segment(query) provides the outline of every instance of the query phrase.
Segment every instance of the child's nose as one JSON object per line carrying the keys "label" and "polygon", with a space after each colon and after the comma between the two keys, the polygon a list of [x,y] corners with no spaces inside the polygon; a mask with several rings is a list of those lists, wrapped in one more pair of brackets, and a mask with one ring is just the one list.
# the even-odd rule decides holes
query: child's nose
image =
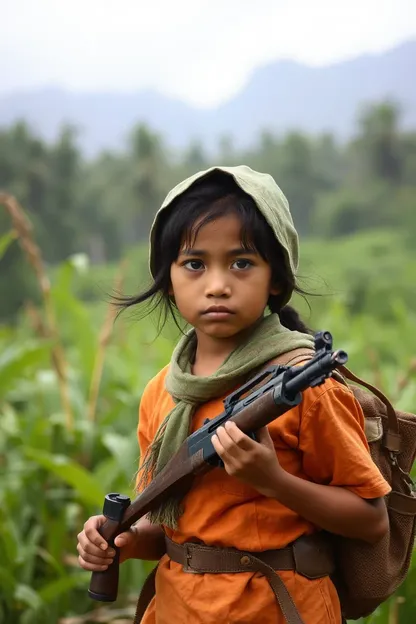
{"label": "child's nose", "polygon": [[221,272],[216,272],[209,275],[207,275],[206,296],[211,297],[215,297],[230,296],[231,290],[227,276]]}

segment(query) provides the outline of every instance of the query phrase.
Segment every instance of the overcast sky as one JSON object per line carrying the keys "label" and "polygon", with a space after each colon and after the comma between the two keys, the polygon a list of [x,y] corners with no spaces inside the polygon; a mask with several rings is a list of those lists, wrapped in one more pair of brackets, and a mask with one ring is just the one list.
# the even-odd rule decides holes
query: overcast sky
{"label": "overcast sky", "polygon": [[290,58],[312,65],[328,64],[366,52],[377,53],[416,36],[416,0],[117,0],[0,0],[2,23],[0,42],[0,93],[41,86],[59,86],[75,90],[91,90],[129,91],[150,87],[200,106],[210,106],[224,100],[241,88],[255,67],[276,59]]}

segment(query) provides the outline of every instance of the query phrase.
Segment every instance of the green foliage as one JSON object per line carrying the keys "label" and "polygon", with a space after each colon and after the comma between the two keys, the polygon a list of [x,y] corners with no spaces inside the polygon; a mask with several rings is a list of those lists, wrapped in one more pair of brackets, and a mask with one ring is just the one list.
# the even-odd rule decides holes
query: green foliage
{"label": "green foliage", "polygon": [[311,299],[314,311],[322,312],[333,299],[341,300],[351,314],[357,316],[364,314],[379,321],[394,322],[396,315],[397,300],[401,301],[405,309],[416,310],[416,292],[413,286],[416,274],[416,258],[413,252],[407,248],[402,235],[398,232],[383,230],[374,230],[331,240],[306,240],[301,247],[300,282],[302,287],[309,292],[322,296]]}
{"label": "green foliage", "polygon": [[13,231],[10,231],[5,233],[1,238],[0,236],[0,260],[2,259],[11,243],[12,243],[14,239],[15,241],[16,235]]}
{"label": "green foliage", "polygon": [[[68,427],[58,394],[56,371],[51,363],[51,342],[34,336],[24,316],[13,330],[4,326],[0,333],[0,418],[2,423],[0,438],[0,620],[19,624],[57,622],[60,616],[84,613],[92,607],[86,593],[90,577],[76,565],[76,536],[87,517],[100,511],[105,493],[113,490],[133,494],[133,481],[138,459],[138,449],[135,433],[140,395],[147,380],[169,360],[170,345],[162,338],[157,351],[150,344],[153,327],[133,325],[127,331],[120,323],[115,327],[114,342],[108,347],[107,360],[101,380],[101,390],[95,418],[88,419],[89,388],[99,341],[100,319],[71,294],[69,277],[76,270],[69,261],[55,275],[53,295],[59,322],[67,348],[69,390],[74,416],[72,427]],[[119,604],[128,604],[132,595],[136,595],[150,566],[140,561],[123,565]]]}

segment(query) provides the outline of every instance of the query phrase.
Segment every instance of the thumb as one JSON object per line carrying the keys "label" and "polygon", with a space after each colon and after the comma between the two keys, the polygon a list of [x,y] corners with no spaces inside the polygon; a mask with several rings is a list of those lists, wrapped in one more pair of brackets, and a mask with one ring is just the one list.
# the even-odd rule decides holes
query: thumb
{"label": "thumb", "polygon": [[273,442],[269,431],[267,426],[261,428],[256,431],[256,436],[258,443],[262,444],[267,447],[270,448],[274,448]]}
{"label": "thumb", "polygon": [[115,538],[114,542],[115,546],[121,548],[127,546],[133,542],[134,538],[134,534],[132,530],[130,530],[120,534]]}

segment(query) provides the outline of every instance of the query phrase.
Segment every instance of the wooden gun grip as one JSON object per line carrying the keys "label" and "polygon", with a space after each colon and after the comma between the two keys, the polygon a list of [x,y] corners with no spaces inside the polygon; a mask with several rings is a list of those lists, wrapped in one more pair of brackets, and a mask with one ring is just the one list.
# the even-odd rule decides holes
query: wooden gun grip
{"label": "wooden gun grip", "polygon": [[117,551],[113,561],[107,569],[108,570],[92,572],[88,593],[91,598],[97,601],[106,602],[113,602],[117,599],[119,578],[119,549],[112,544],[111,547]]}
{"label": "wooden gun grip", "polygon": [[115,537],[119,534],[119,527],[125,511],[130,504],[130,498],[117,493],[111,493],[106,495],[103,509],[103,514],[107,520],[100,528],[99,531],[110,547],[117,551],[113,561],[106,570],[102,571],[92,572],[88,593],[91,598],[97,601],[106,602],[114,602],[117,598],[118,592],[120,556],[120,549],[115,546],[114,541]]}

